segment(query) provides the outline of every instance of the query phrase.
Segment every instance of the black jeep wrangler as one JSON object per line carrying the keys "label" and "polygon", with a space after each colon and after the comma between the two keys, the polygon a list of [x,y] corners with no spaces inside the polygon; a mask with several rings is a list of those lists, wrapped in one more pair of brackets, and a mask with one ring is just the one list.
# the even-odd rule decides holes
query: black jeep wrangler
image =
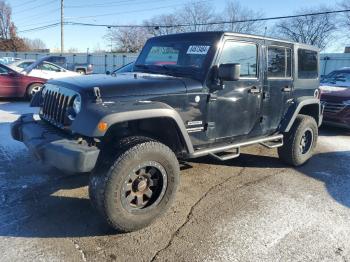
{"label": "black jeep wrangler", "polygon": [[38,158],[59,169],[72,172],[91,172],[89,190],[91,201],[113,227],[121,231],[132,231],[145,227],[166,211],[174,200],[180,172],[178,159],[185,160],[209,155],[219,160],[228,160],[239,156],[241,147],[257,144],[261,144],[269,148],[278,148],[279,158],[294,167],[304,164],[313,154],[318,136],[318,127],[322,121],[322,111],[319,98],[319,50],[311,46],[256,36],[222,32],[199,32],[156,37],[148,40],[134,65],[134,72],[117,74],[116,76],[96,75],[48,81],[40,93],[36,94],[30,104],[40,107],[40,119],[31,115],[23,115],[12,125],[12,136],[19,141],[23,141]]}

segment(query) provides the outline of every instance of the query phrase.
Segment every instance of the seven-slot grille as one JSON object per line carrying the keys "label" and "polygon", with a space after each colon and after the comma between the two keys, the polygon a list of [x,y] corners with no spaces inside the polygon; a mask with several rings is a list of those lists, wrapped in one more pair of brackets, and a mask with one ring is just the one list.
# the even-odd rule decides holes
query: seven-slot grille
{"label": "seven-slot grille", "polygon": [[337,113],[343,110],[343,109],[347,106],[341,103],[334,103],[326,102],[325,105],[324,111],[327,112],[333,113]]}
{"label": "seven-slot grille", "polygon": [[50,90],[50,89],[45,92],[41,114],[42,118],[61,128],[66,126],[68,121],[67,116],[67,111],[69,107],[72,107],[73,99],[74,101],[74,96],[69,96],[59,92],[59,90]]}

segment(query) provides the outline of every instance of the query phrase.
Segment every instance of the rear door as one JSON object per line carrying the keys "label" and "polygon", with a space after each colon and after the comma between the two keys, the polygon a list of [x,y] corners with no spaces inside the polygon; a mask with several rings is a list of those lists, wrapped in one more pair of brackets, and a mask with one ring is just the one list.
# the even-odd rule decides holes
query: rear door
{"label": "rear door", "polygon": [[264,84],[263,116],[262,123],[266,133],[274,132],[280,124],[282,118],[290,104],[289,100],[292,96],[293,88],[293,73],[292,75],[293,52],[291,44],[270,42],[271,43],[266,43],[265,52],[267,67],[266,78]]}

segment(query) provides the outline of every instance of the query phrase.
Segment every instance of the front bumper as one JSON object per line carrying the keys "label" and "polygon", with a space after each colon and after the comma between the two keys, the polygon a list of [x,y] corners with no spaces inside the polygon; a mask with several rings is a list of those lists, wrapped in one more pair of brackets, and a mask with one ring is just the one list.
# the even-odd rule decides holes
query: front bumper
{"label": "front bumper", "polygon": [[94,146],[89,146],[86,142],[75,139],[71,137],[67,136],[57,129],[41,120],[35,120],[33,114],[27,114],[21,116],[18,120],[13,123],[11,129],[12,137],[16,140],[23,142],[35,156],[44,162],[61,170],[72,172],[88,172],[92,171],[96,164],[100,150]]}

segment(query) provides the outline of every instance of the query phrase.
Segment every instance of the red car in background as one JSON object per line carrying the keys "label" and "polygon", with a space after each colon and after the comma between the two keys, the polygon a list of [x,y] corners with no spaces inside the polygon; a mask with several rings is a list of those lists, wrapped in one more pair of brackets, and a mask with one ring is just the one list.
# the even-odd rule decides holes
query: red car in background
{"label": "red car in background", "polygon": [[323,123],[327,125],[339,126],[340,127],[350,128],[350,69],[346,68],[346,69],[337,70],[332,72],[321,80],[321,102],[325,105],[323,119]]}
{"label": "red car in background", "polygon": [[27,76],[21,74],[4,65],[0,64],[0,97],[20,97],[31,98],[34,94],[40,90],[46,81],[45,79]]}

